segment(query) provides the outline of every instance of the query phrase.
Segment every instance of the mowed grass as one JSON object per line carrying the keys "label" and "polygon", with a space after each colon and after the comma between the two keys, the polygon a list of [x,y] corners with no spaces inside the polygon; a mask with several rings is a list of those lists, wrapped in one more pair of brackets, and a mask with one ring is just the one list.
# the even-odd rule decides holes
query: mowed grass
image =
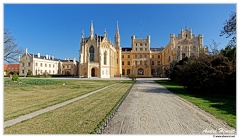
{"label": "mowed grass", "polygon": [[13,119],[19,116],[27,114],[58,103],[80,96],[90,92],[115,83],[119,81],[110,81],[100,80],[102,81],[94,80],[63,80],[41,79],[21,79],[17,82],[14,82],[9,79],[5,79],[4,82],[4,121]]}
{"label": "mowed grass", "polygon": [[171,81],[165,80],[158,80],[159,81],[155,81],[168,89],[171,91],[175,94],[182,98],[187,100],[196,105],[202,109],[210,113],[216,117],[223,120],[233,127],[236,128],[236,98],[223,97],[215,96],[211,96],[195,94],[192,94],[185,90],[183,86],[177,83]]}
{"label": "mowed grass", "polygon": [[13,126],[5,128],[4,131],[5,134],[87,134],[92,133],[97,126],[106,116],[117,104],[123,96],[132,85],[134,81],[123,81],[109,88],[103,90],[97,93],[85,98],[70,104],[57,109],[38,116],[34,118],[25,121],[17,124]]}

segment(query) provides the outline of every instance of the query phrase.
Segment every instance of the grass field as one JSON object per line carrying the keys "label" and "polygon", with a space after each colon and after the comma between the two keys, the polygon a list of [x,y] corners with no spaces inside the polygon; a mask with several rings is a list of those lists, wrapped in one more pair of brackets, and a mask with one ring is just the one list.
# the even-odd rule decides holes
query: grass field
{"label": "grass field", "polygon": [[41,79],[21,79],[17,82],[14,82],[9,79],[4,79],[4,121],[12,119],[17,117],[21,115],[27,114],[58,103],[83,95],[90,92],[112,84],[119,81],[110,81],[100,80],[102,81],[94,80],[63,80]]}
{"label": "grass field", "polygon": [[196,105],[202,109],[210,113],[216,117],[225,121],[231,126],[235,128],[236,128],[236,98],[218,97],[209,96],[196,94],[191,94],[185,90],[183,86],[180,85],[180,84],[165,80],[158,80],[160,81],[155,81],[165,87],[172,92],[180,97],[189,101]]}
{"label": "grass field", "polygon": [[70,104],[57,109],[38,116],[34,118],[27,120],[10,127],[5,128],[4,131],[5,134],[87,134],[92,132],[96,129],[98,125],[114,107],[119,101],[122,97],[132,85],[134,81],[123,81],[117,84],[112,87],[110,87],[90,96]]}

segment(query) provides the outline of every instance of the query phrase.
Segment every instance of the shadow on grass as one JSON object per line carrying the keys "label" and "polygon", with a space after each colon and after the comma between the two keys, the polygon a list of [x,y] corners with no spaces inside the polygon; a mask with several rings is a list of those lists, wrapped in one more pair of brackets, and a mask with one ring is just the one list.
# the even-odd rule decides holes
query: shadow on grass
{"label": "shadow on grass", "polygon": [[184,88],[181,84],[174,82],[166,80],[157,80],[156,82],[167,88],[167,89],[175,94],[179,95],[180,97],[183,96],[188,96],[196,98],[203,99],[203,101],[208,103],[210,107],[218,109],[221,113],[222,114],[230,114],[236,117],[236,97],[228,97],[221,95],[210,95],[195,93],[197,94],[191,93]]}

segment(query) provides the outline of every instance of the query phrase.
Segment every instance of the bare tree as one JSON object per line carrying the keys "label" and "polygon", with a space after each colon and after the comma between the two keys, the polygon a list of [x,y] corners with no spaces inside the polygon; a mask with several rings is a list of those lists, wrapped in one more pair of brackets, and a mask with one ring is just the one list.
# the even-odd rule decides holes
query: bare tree
{"label": "bare tree", "polygon": [[219,48],[220,43],[216,42],[213,38],[212,40],[212,44],[208,44],[207,47],[210,47],[211,52],[210,50],[209,53],[211,55],[215,55],[219,54],[220,51]]}
{"label": "bare tree", "polygon": [[229,19],[225,21],[223,28],[220,33],[220,36],[222,36],[226,35],[226,38],[232,37],[230,41],[229,40],[229,45],[232,46],[236,46],[236,12],[232,12],[230,15],[230,18]]}
{"label": "bare tree", "polygon": [[23,53],[23,50],[19,48],[17,48],[17,43],[16,45],[14,37],[10,35],[10,33],[8,29],[4,28],[4,61],[8,62],[9,63],[19,62],[18,59],[19,55]]}

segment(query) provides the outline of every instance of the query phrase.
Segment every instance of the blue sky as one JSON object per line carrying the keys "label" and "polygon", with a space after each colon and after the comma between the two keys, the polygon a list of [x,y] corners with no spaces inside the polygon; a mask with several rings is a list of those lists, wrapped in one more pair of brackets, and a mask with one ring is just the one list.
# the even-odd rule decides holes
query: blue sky
{"label": "blue sky", "polygon": [[236,4],[114,4],[33,4],[4,4],[4,27],[9,29],[12,35],[14,36],[19,47],[23,49],[28,48],[29,53],[37,54],[38,52],[42,55],[48,54],[57,58],[71,58],[69,59],[79,58],[79,45],[82,29],[85,33],[85,36],[89,36],[90,32],[90,23],[93,19],[95,34],[103,35],[105,27],[112,42],[114,41],[114,36],[116,28],[116,22],[118,21],[121,39],[121,47],[131,47],[131,36],[136,34],[137,38],[146,38],[149,34],[151,37],[151,47],[155,47],[166,46],[169,41],[169,37],[171,33],[176,35],[180,33],[181,29],[187,27],[192,29],[194,35],[203,34],[204,36],[204,45],[211,44],[212,39],[220,43],[219,48],[225,47],[229,40],[224,37],[220,37],[219,35],[225,21],[229,18],[229,14],[236,11]]}

